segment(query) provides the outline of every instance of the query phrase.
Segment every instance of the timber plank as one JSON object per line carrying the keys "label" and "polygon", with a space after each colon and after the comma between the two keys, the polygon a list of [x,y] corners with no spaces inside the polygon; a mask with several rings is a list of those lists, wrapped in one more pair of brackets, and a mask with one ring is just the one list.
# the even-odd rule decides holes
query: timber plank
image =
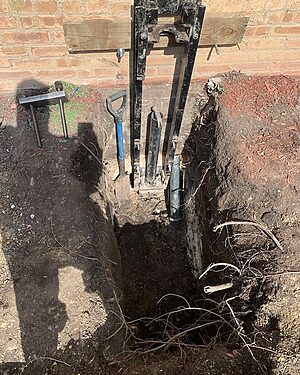
{"label": "timber plank", "polygon": [[[98,18],[96,19],[89,19],[79,23],[68,23],[64,24],[65,39],[70,53],[71,52],[100,51],[110,51],[115,50],[120,47],[127,49],[131,49],[131,21],[127,18]],[[233,45],[241,42],[250,17],[238,16],[229,17],[215,16],[207,16],[204,20],[199,46],[222,45]],[[163,48],[170,44],[167,37],[162,37],[159,44],[155,45],[155,48]]]}

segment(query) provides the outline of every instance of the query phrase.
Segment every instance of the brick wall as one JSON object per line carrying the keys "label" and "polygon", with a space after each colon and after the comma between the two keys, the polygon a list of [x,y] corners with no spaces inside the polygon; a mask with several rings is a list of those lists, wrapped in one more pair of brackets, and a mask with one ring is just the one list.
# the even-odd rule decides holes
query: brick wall
{"label": "brick wall", "polygon": [[[88,17],[103,16],[120,16],[129,17],[131,1],[125,0],[0,0],[0,90],[12,90],[24,80],[30,85],[30,78],[48,84],[57,79],[62,79],[78,83],[98,84],[103,86],[127,84],[129,59],[127,53],[120,64],[117,64],[115,54],[107,53],[69,55],[64,39],[63,22],[81,20]],[[263,73],[267,74],[280,73],[300,75],[300,4],[298,0],[206,0],[207,13],[213,14],[222,13],[226,15],[239,14],[251,16],[243,42],[239,46],[229,47],[220,47],[220,55],[213,53],[208,62],[209,48],[200,48],[198,52],[194,75],[194,79],[207,77],[214,74],[234,70],[240,70],[246,73]],[[150,54],[147,75],[147,82],[164,81],[171,81],[175,59],[173,55],[163,56],[163,51],[154,51]]]}

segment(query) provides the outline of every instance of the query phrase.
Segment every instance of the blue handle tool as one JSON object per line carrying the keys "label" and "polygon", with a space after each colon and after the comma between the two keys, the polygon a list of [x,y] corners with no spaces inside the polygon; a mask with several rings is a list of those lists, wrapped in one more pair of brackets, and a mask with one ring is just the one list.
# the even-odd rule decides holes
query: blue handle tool
{"label": "blue handle tool", "polygon": [[[108,110],[114,118],[116,123],[117,150],[118,159],[119,163],[120,175],[125,174],[125,157],[124,153],[123,130],[123,115],[125,111],[127,99],[127,94],[125,90],[121,90],[107,98],[106,102]],[[119,108],[115,110],[112,106],[112,103],[122,98],[122,102]]]}

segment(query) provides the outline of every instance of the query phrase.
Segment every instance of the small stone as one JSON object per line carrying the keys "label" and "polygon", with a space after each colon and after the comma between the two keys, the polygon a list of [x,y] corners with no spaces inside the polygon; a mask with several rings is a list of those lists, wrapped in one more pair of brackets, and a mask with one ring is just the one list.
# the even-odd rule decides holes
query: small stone
{"label": "small stone", "polygon": [[298,146],[300,146],[300,133],[295,133],[293,136],[293,143]]}
{"label": "small stone", "polygon": [[11,209],[14,209],[16,206],[13,204],[11,204],[10,208],[11,206]]}

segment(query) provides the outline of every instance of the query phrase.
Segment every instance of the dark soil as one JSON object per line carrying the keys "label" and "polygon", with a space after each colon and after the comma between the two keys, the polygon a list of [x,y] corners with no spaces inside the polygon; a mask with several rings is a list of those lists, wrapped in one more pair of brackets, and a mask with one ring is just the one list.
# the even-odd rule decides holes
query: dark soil
{"label": "dark soil", "polygon": [[[68,122],[71,135],[77,127],[76,135],[66,141],[60,136],[55,136],[55,129],[62,131],[53,107],[42,107],[36,111],[44,148],[38,149],[28,112],[14,103],[14,98],[5,97],[1,102],[1,111],[3,118],[0,130],[0,206],[1,240],[0,285],[1,333],[0,346],[1,360],[7,364],[1,365],[1,374],[63,374],[81,371],[83,363],[93,360],[94,365],[103,359],[102,353],[111,351],[104,339],[116,329],[116,318],[109,312],[116,307],[115,292],[120,286],[120,265],[117,246],[106,210],[106,200],[99,193],[103,188],[102,170],[98,163],[78,141],[91,146],[100,161],[102,157],[102,139],[96,134],[98,126],[82,116],[75,119],[81,123]],[[94,361],[95,353],[100,350],[101,355]]]}
{"label": "dark soil", "polygon": [[[180,223],[170,222],[169,219],[154,212],[165,209],[164,198],[147,200],[139,199],[132,205],[125,224],[116,230],[117,237],[121,253],[123,269],[125,313],[128,318],[133,320],[142,317],[157,316],[164,310],[165,300],[158,304],[158,302],[165,294],[172,293],[188,296],[191,292],[193,284],[186,248],[184,227]],[[171,308],[170,298],[167,302],[168,308]]]}

